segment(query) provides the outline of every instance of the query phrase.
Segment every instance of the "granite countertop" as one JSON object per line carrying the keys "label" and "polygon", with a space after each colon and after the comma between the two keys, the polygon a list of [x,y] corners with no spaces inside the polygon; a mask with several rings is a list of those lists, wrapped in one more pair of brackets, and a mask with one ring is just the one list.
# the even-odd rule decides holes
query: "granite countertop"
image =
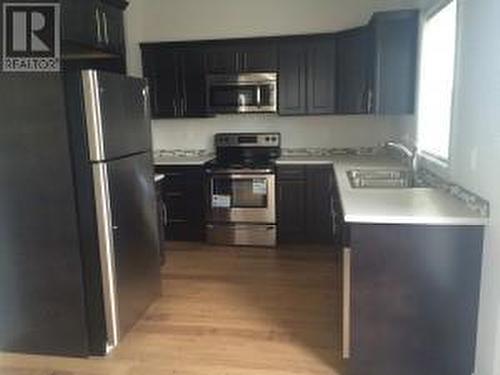
{"label": "granite countertop", "polygon": [[154,164],[158,166],[166,165],[177,166],[201,166],[210,161],[214,159],[215,156],[210,152],[206,150],[155,150],[154,153]]}
{"label": "granite countertop", "polygon": [[164,165],[170,165],[177,166],[188,165],[201,166],[205,164],[205,163],[214,159],[214,155],[190,156],[182,156],[164,155],[159,156],[154,156],[154,164],[159,166]]}
{"label": "granite countertop", "polygon": [[488,218],[480,213],[469,208],[466,203],[442,190],[431,188],[392,189],[358,189],[352,188],[347,175],[348,171],[354,169],[404,169],[405,167],[401,162],[384,155],[345,155],[303,156],[295,155],[291,156],[284,156],[278,160],[276,164],[332,164],[335,171],[345,222],[350,223],[397,224],[442,225],[487,225]]}

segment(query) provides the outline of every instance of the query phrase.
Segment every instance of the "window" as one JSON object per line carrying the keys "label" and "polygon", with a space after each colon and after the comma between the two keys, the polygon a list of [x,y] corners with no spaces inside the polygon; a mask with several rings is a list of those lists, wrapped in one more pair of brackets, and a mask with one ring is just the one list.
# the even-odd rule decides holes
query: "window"
{"label": "window", "polygon": [[419,90],[418,121],[417,137],[419,150],[423,153],[446,162],[449,158],[451,130],[455,68],[457,23],[457,0],[452,0],[437,12],[428,17],[425,21],[423,28],[421,55],[421,64]]}

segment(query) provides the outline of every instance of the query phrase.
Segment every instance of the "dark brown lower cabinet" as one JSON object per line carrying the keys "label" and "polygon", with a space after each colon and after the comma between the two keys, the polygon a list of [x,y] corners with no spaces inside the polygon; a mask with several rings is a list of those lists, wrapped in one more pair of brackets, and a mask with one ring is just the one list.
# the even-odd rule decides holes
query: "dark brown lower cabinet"
{"label": "dark brown lower cabinet", "polygon": [[165,235],[167,240],[182,241],[204,241],[204,169],[200,166],[156,166],[155,171],[166,176],[163,186],[163,200],[166,206],[167,225]]}
{"label": "dark brown lower cabinet", "polygon": [[350,270],[350,288],[344,289],[351,304],[348,331],[350,339],[346,348],[351,356],[346,362],[346,375],[471,375],[474,370],[474,362],[482,253],[483,227],[451,226],[350,224],[350,241],[344,252],[344,265]]}
{"label": "dark brown lower cabinet", "polygon": [[280,165],[277,170],[277,203],[278,225],[278,239],[280,243],[314,243],[332,245],[334,236],[334,178],[332,165]]}

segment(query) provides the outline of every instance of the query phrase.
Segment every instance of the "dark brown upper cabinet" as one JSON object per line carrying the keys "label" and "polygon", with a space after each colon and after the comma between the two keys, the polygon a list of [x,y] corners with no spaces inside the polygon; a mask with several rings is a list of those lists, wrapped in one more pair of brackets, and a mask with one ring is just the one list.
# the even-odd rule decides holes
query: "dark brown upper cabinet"
{"label": "dark brown upper cabinet", "polygon": [[307,103],[306,99],[307,93],[307,73],[306,68],[307,62],[305,45],[301,39],[292,38],[280,41],[279,46],[279,115],[299,115],[307,113]]}
{"label": "dark brown upper cabinet", "polygon": [[336,113],[341,114],[356,114],[371,113],[371,107],[368,76],[370,67],[369,60],[369,29],[366,27],[362,27],[337,34],[337,45],[336,66],[337,70],[336,83],[336,91],[340,94],[336,96]]}
{"label": "dark brown upper cabinet", "polygon": [[336,89],[335,85],[336,77],[336,71],[335,67],[336,59],[336,42],[334,36],[327,36],[323,37],[316,37],[308,38],[306,42],[307,64],[307,114],[330,114],[335,113],[335,99]]}
{"label": "dark brown upper cabinet", "polygon": [[418,39],[419,14],[417,10],[406,10],[402,11],[396,11],[376,13],[369,24],[370,50],[369,64],[373,68],[369,69],[369,104],[370,112],[380,114],[409,114],[414,113],[415,101],[417,55]]}
{"label": "dark brown upper cabinet", "polygon": [[207,117],[206,97],[205,93],[206,85],[206,63],[203,49],[195,46],[174,47],[160,44],[141,44],[144,77],[148,79],[151,93],[151,106],[153,118],[203,117]]}
{"label": "dark brown upper cabinet", "polygon": [[274,40],[269,40],[264,38],[259,40],[249,40],[206,43],[208,73],[233,74],[249,72],[273,72],[277,70],[277,50]]}
{"label": "dark brown upper cabinet", "polygon": [[335,58],[336,54],[335,39],[333,35],[306,37],[295,37],[284,39],[279,43],[279,115],[331,114],[335,112],[335,98],[336,94],[335,81]]}
{"label": "dark brown upper cabinet", "polygon": [[[184,117],[205,117],[211,115],[207,109],[206,96],[206,74],[236,74],[248,72],[278,72],[279,90],[278,114],[283,115],[359,114],[414,114],[416,78],[418,21],[419,16],[416,10],[375,13],[369,25],[341,32],[324,34],[225,40],[142,44],[144,75],[149,78],[152,91],[152,115],[157,118]],[[80,12],[90,17],[94,13],[75,8],[74,13]],[[89,26],[85,24],[74,30],[90,30]],[[103,1],[89,0],[89,4],[99,5]],[[64,0],[71,4],[77,4],[76,0]],[[106,12],[106,19],[114,18]],[[108,51],[117,48],[107,46]]]}
{"label": "dark brown upper cabinet", "polygon": [[62,47],[63,57],[72,58],[86,58],[122,56],[125,54],[125,46],[123,12],[129,3],[119,0],[61,0],[62,28],[62,37],[63,43]]}

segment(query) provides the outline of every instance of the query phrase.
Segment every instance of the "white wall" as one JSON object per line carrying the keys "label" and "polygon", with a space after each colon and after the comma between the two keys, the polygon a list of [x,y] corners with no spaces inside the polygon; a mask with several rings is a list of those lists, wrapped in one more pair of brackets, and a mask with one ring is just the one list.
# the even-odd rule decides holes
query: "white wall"
{"label": "white wall", "polygon": [[[420,0],[221,0],[131,0],[126,19],[127,32],[128,66],[130,74],[141,75],[142,71],[139,46],[139,42],[211,39],[294,34],[334,31],[366,24],[372,13],[380,10],[415,7]],[[270,130],[282,132],[285,147],[313,147],[372,146],[385,141],[389,138],[402,138],[409,132],[412,122],[403,117],[376,118],[372,116],[341,116],[287,117],[250,115],[246,116],[219,116],[214,119],[157,120],[153,122],[154,148],[210,148],[213,134],[220,131],[247,131]]]}
{"label": "white wall", "polygon": [[455,118],[453,124],[453,135],[451,175],[454,180],[489,200],[491,204],[491,224],[486,232],[482,282],[476,375],[500,375],[500,166],[500,21],[500,0],[460,0],[460,28],[459,61]]}

